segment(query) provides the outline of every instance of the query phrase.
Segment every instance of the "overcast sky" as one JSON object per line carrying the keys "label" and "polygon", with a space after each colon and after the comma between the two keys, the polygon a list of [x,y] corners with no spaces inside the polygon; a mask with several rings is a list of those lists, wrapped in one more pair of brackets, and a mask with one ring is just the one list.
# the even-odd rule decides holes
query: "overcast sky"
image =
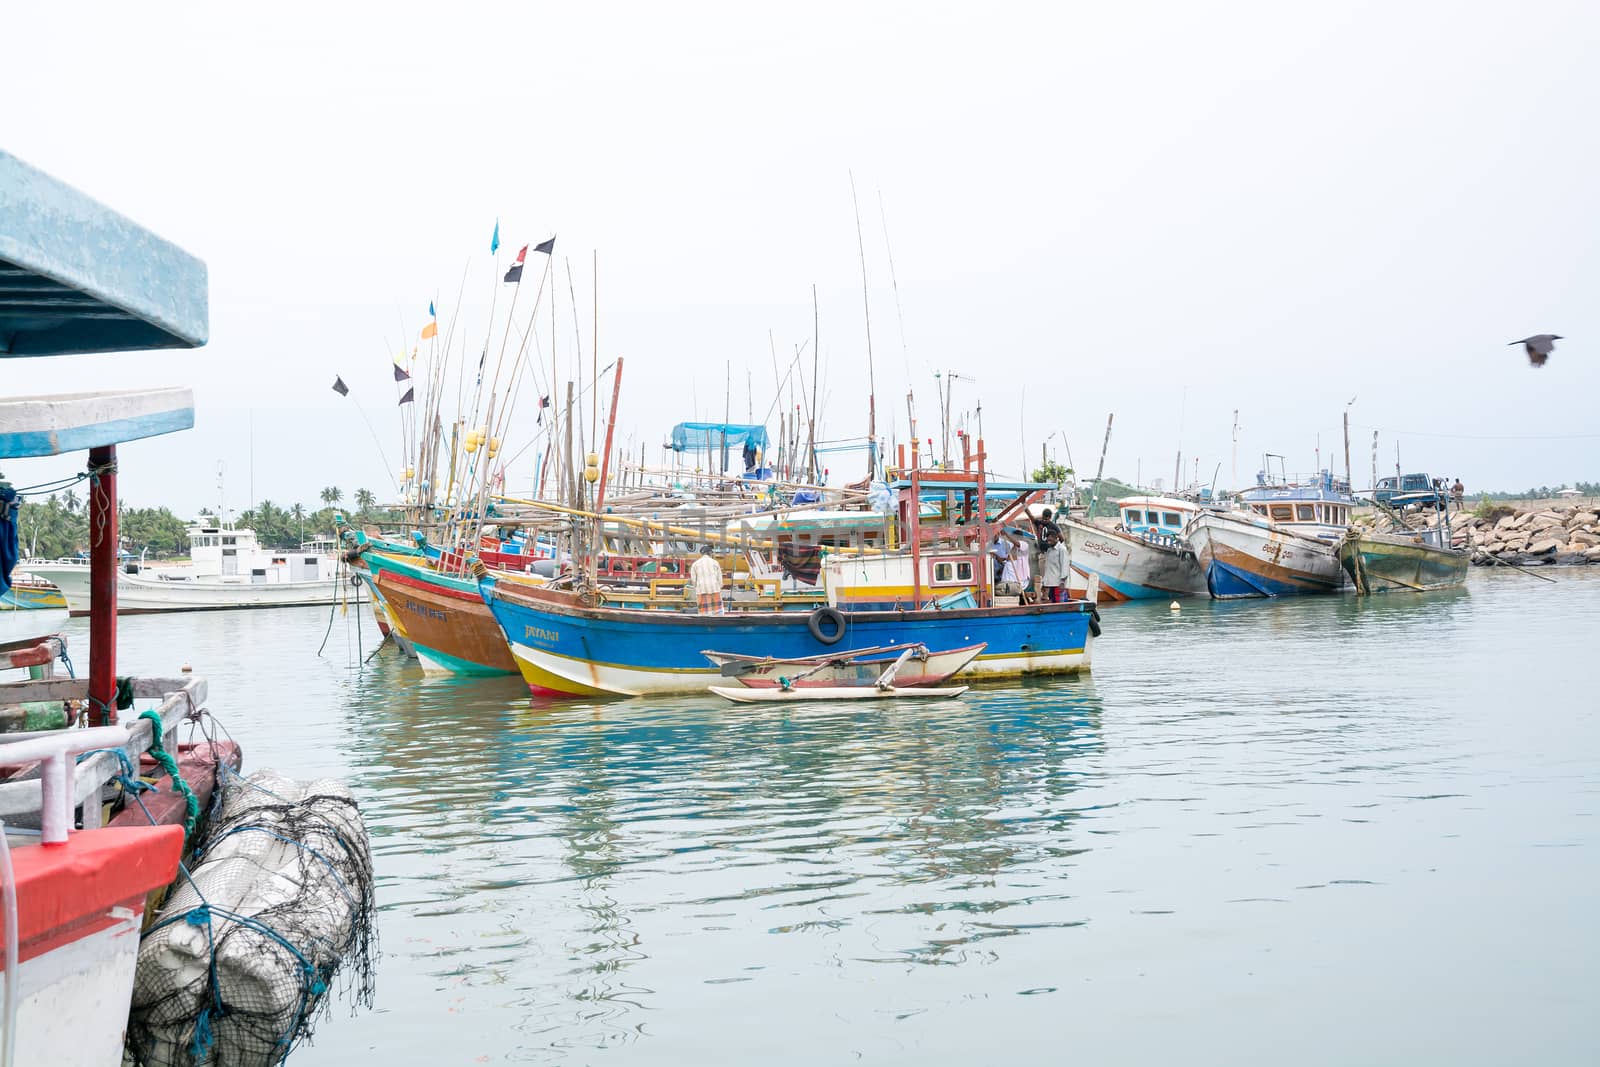
{"label": "overcast sky", "polygon": [[[905,391],[915,389],[921,437],[936,436],[934,369],[958,371],[955,408],[981,406],[994,467],[1011,474],[1049,447],[1092,474],[1109,411],[1116,414],[1106,473],[1171,480],[1175,457],[1228,485],[1233,412],[1239,410],[1239,477],[1251,480],[1263,452],[1286,453],[1290,471],[1342,462],[1339,423],[1350,398],[1356,484],[1368,484],[1372,429],[1381,431],[1380,464],[1462,477],[1470,491],[1600,478],[1600,242],[1595,241],[1599,10],[1589,4],[1352,4],[752,5],[497,4],[15,5],[3,15],[7,104],[0,111],[0,145],[204,258],[210,270],[211,344],[195,352],[0,361],[0,391],[23,393],[160,383],[195,387],[197,430],[124,448],[125,498],[190,511],[214,500],[219,461],[233,508],[250,496],[311,505],[324,485],[387,491],[400,457],[390,358],[414,342],[431,298],[448,317],[466,272],[462,330],[478,350],[496,274],[520,245],[558,234],[558,359],[573,364],[571,264],[588,367],[597,251],[601,364],[626,355],[618,438],[655,458],[673,422],[721,416],[730,361],[734,422],[773,404],[772,334],[784,363],[812,333],[811,285],[819,291],[826,437],[865,433],[866,337],[850,173],[861,201],[882,434],[906,439]],[[1505,342],[1541,331],[1568,336],[1542,371]],[[7,464],[18,485],[82,462]],[[860,477],[862,456],[837,455],[835,479]],[[531,434],[535,410],[524,398],[513,444]],[[355,409],[356,398],[377,427],[388,465]],[[487,247],[497,217],[503,242],[497,267]],[[336,373],[352,386],[350,400],[329,389]]]}

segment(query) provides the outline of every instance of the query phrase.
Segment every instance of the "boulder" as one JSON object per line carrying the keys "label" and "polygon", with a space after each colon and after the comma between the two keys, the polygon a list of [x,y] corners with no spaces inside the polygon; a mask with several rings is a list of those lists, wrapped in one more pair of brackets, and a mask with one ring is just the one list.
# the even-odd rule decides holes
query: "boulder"
{"label": "boulder", "polygon": [[1593,526],[1600,522],[1600,517],[1591,511],[1575,511],[1566,519],[1566,525],[1570,528]]}
{"label": "boulder", "polygon": [[1584,554],[1590,562],[1600,563],[1600,546],[1594,546],[1587,549]]}
{"label": "boulder", "polygon": [[1514,515],[1504,515],[1494,524],[1494,528],[1498,531],[1508,531],[1515,528],[1518,516]]}
{"label": "boulder", "polygon": [[1569,542],[1580,544],[1586,547],[1594,545],[1600,545],[1600,535],[1588,529],[1579,528],[1569,533]]}
{"label": "boulder", "polygon": [[1524,528],[1537,533],[1551,528],[1564,526],[1564,523],[1560,517],[1548,514],[1540,514],[1533,517]]}
{"label": "boulder", "polygon": [[1581,565],[1587,563],[1587,559],[1582,552],[1562,551],[1550,557],[1555,565]]}
{"label": "boulder", "polygon": [[1534,556],[1541,556],[1553,553],[1563,547],[1563,543],[1553,538],[1536,538],[1527,546],[1527,554]]}

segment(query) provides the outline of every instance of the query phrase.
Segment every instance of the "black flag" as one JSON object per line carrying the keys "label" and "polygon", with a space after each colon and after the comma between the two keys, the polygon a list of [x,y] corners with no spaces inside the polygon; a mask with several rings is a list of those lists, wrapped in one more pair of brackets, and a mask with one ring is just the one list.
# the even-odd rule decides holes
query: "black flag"
{"label": "black flag", "polygon": [[396,382],[408,380],[411,376],[399,363],[393,364],[394,374],[394,379]]}
{"label": "black flag", "polygon": [[539,414],[536,423],[542,425],[542,421],[544,417],[544,410],[550,406],[550,396],[542,396],[539,401]]}
{"label": "black flag", "polygon": [[414,387],[409,387],[405,393],[400,399],[397,406],[406,404],[414,401]]}
{"label": "black flag", "polygon": [[348,395],[349,390],[347,385],[342,381],[342,377],[336,375],[336,380],[332,387],[334,391],[338,393],[342,396]]}
{"label": "black flag", "polygon": [[534,251],[549,255],[553,254],[553,250],[555,245],[555,236],[535,246]]}
{"label": "black flag", "polygon": [[503,283],[509,283],[520,282],[528,246],[524,246],[519,252],[513,264],[504,276]]}

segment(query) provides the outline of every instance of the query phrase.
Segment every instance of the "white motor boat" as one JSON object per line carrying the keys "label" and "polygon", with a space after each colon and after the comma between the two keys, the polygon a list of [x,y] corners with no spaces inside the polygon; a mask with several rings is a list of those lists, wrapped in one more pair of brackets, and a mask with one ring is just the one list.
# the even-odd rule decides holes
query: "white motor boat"
{"label": "white motor boat", "polygon": [[[122,614],[241,608],[288,607],[327,604],[339,599],[365,603],[371,599],[362,582],[340,564],[332,541],[308,542],[298,550],[262,549],[252,529],[199,524],[189,527],[190,565],[175,565],[128,563],[118,577],[118,612]],[[27,560],[19,568],[54,583],[65,595],[72,615],[85,615],[89,609],[89,566],[86,560]]]}

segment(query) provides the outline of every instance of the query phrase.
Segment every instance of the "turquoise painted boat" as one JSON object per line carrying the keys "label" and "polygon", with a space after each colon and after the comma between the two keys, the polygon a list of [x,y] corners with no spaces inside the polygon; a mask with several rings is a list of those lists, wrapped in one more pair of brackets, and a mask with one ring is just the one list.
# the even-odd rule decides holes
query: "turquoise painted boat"
{"label": "turquoise painted boat", "polygon": [[1339,548],[1339,561],[1360,595],[1394,590],[1423,591],[1455,587],[1465,584],[1471,557],[1470,551],[1444,548],[1429,543],[1422,533],[1380,533],[1351,531]]}

